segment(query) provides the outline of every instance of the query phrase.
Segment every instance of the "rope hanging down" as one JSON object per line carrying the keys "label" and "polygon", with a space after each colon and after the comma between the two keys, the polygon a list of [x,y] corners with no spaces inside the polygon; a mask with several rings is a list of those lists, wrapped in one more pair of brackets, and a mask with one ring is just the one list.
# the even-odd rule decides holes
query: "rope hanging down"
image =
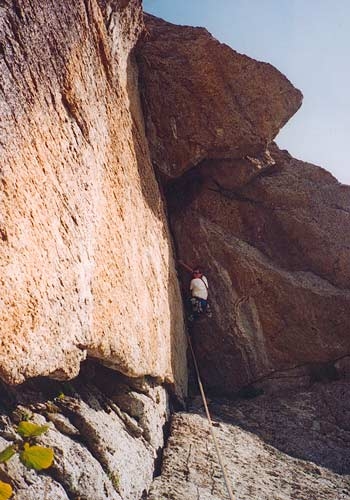
{"label": "rope hanging down", "polygon": [[193,360],[197,378],[200,391],[206,414],[209,424],[210,431],[211,433],[216,450],[219,462],[222,472],[223,476],[226,486],[228,494],[230,500],[235,500],[229,481],[225,468],[219,446],[216,437],[206,398],[200,375],[199,370],[194,351],[191,340],[189,335],[187,334],[188,341],[190,348]]}

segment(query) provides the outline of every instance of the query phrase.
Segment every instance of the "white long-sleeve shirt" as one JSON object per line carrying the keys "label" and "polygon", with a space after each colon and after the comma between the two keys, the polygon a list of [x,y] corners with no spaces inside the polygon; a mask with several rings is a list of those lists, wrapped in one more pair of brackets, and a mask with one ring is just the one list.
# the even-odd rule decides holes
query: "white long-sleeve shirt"
{"label": "white long-sleeve shirt", "polygon": [[207,278],[204,275],[200,278],[193,278],[190,283],[190,290],[193,298],[194,297],[200,298],[206,300],[207,300],[208,296],[208,282]]}

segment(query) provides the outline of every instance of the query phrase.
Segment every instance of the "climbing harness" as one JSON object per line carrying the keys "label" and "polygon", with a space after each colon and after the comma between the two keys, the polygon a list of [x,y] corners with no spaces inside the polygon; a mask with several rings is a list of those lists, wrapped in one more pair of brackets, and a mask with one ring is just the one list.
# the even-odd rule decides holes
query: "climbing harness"
{"label": "climbing harness", "polygon": [[228,494],[230,500],[235,500],[229,481],[225,468],[219,446],[216,437],[206,398],[200,375],[198,366],[195,355],[190,336],[187,334],[188,341],[190,348],[192,356],[197,378],[198,383],[201,395],[209,425],[210,430],[216,450],[219,462],[227,490]]}

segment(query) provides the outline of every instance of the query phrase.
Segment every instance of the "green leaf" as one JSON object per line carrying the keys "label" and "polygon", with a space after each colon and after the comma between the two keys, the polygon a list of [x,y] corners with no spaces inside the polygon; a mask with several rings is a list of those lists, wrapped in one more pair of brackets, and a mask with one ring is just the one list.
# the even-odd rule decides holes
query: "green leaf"
{"label": "green leaf", "polygon": [[20,454],[20,459],[23,464],[28,468],[32,468],[36,470],[40,470],[49,468],[52,464],[54,456],[54,452],[53,449],[40,446],[37,445],[31,446],[26,442],[24,445],[24,450]]}
{"label": "green leaf", "polygon": [[17,432],[24,438],[26,438],[37,437],[46,432],[49,428],[49,426],[45,425],[38,425],[32,422],[25,421],[21,421],[18,426],[17,428]]}
{"label": "green leaf", "polygon": [[0,481],[0,500],[7,500],[12,496],[13,492],[11,485],[8,483],[7,483]]}
{"label": "green leaf", "polygon": [[13,445],[11,445],[7,447],[2,451],[0,453],[0,463],[3,463],[8,461],[16,452],[16,450]]}

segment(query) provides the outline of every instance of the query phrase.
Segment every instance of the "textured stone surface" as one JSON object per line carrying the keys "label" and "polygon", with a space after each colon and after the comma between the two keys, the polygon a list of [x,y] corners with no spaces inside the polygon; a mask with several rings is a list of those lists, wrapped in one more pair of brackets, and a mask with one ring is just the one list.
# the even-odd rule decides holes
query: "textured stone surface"
{"label": "textured stone surface", "polygon": [[[280,128],[299,107],[302,95],[273,67],[238,54],[215,40],[204,29],[176,26],[146,15],[147,33],[138,53],[148,137],[153,162],[163,175],[173,233],[179,257],[188,264],[205,266],[210,283],[210,298],[214,313],[213,318],[194,326],[194,342],[205,382],[211,389],[230,393],[254,382],[261,386],[305,385],[323,370],[336,371],[331,365],[350,352],[350,340],[346,330],[349,319],[349,234],[350,188],[341,185],[324,170],[293,159],[270,143]],[[183,287],[186,295],[189,279],[182,275]]]}
{"label": "textured stone surface", "polygon": [[173,25],[152,16],[145,16],[147,33],[138,53],[147,131],[153,163],[166,178],[174,178],[206,158],[240,158],[248,154],[255,154],[262,151],[300,106],[302,96],[281,73],[269,64],[259,62],[238,53],[213,38],[205,29]]}
{"label": "textured stone surface", "polygon": [[[140,499],[152,482],[154,470],[159,459],[158,454],[164,443],[163,429],[170,411],[165,390],[154,383],[139,380],[137,393],[134,379],[130,379],[127,392],[128,379],[106,369],[89,365],[79,377],[68,384],[43,380],[32,381],[16,388],[0,385],[1,401],[8,415],[0,416],[0,451],[16,439],[15,425],[25,417],[39,424],[50,423],[49,431],[35,440],[40,444],[53,448],[55,453],[54,463],[47,471],[48,477],[44,479],[41,475],[26,469],[15,456],[5,465],[0,465],[0,477],[13,485],[16,495],[21,495],[27,488],[36,493],[35,500],[54,500],[57,489],[57,498],[88,500],[94,499],[133,500]],[[128,397],[128,404],[117,405],[115,401],[122,384]],[[45,497],[45,487],[49,493]],[[105,385],[108,377],[109,385]]]}
{"label": "textured stone surface", "polygon": [[142,28],[141,7],[139,0],[78,2],[29,0],[2,4],[0,8],[0,153],[1,157],[0,242],[1,325],[0,376],[13,384],[38,374],[67,379],[77,374],[80,363],[87,355],[95,357],[131,376],[149,375],[176,384],[178,392],[182,392],[185,382],[183,324],[177,281],[174,271],[171,246],[161,199],[148,155],[137,91],[137,75],[131,52]]}
{"label": "textured stone surface", "polygon": [[44,476],[42,477],[36,477],[30,480],[30,484],[26,484],[23,489],[19,489],[16,493],[15,500],[36,500],[40,499],[55,500],[69,500],[69,498],[66,494],[62,486],[53,481],[49,478]]}
{"label": "textured stone surface", "polygon": [[[117,374],[89,362],[78,379],[67,385],[41,378],[16,388],[0,383],[0,450],[16,438],[15,423],[25,417],[52,426],[38,441],[55,448],[55,464],[43,475],[25,469],[16,457],[0,468],[0,478],[12,482],[17,499],[134,500],[145,498],[160,461],[169,406],[168,383],[180,398],[185,391],[185,346],[181,303],[163,203],[151,164],[137,89],[138,75],[132,51],[142,28],[140,0],[20,1],[0,5],[0,187],[0,312],[1,318],[0,377],[13,384],[41,374],[60,379],[73,377],[87,355],[123,373]],[[175,26],[148,17],[148,32],[139,52],[144,101],[152,160],[167,183],[166,193],[179,255],[188,263],[207,263],[214,317],[195,326],[194,341],[203,378],[212,391],[234,392],[253,382],[256,389],[304,384],[349,373],[349,340],[346,330],[349,318],[349,191],[323,170],[298,162],[268,144],[301,103],[301,95],[275,68],[240,55],[211,38],[205,30]],[[218,432],[231,478],[240,500],[349,500],[348,387],[340,382],[326,389],[278,400],[265,396],[252,403],[212,403],[216,418],[223,421]],[[227,497],[205,423],[201,414],[175,416],[161,477],[154,482],[150,500],[218,500]]]}
{"label": "textured stone surface", "polygon": [[[251,401],[212,403],[211,407],[214,418],[219,422],[219,427],[214,428],[223,457],[227,473],[236,498],[242,500],[348,500],[350,496],[350,456],[347,444],[350,437],[350,430],[346,416],[349,411],[349,384],[338,383],[327,386],[316,386],[310,391],[274,398],[263,396]],[[161,500],[168,498],[175,500],[223,500],[228,498],[215,450],[204,414],[200,412],[196,414],[178,414],[174,416],[171,427],[171,434],[165,452],[162,473],[154,482],[150,491],[149,500]]]}
{"label": "textured stone surface", "polygon": [[168,406],[166,391],[160,387],[155,387],[150,389],[148,394],[139,393],[134,391],[129,391],[117,394],[112,398],[121,408],[134,418],[135,418],[144,431],[145,437],[155,449],[161,449],[164,443],[163,428],[165,423],[168,419],[169,415],[167,410]]}
{"label": "textured stone surface", "polygon": [[[171,186],[168,191],[171,210],[171,220],[179,255],[186,262],[204,265],[210,285],[210,298],[214,314],[194,326],[194,342],[203,377],[208,387],[229,393],[262,379],[278,385],[302,385],[317,377],[336,376],[332,363],[350,353],[350,338],[347,331],[350,318],[350,276],[348,263],[350,259],[350,187],[339,184],[334,177],[321,168],[296,160],[273,146],[271,151],[275,164],[252,170],[248,177],[242,173],[247,171],[246,160],[219,163],[207,161],[204,169],[198,169]],[[184,290],[188,285],[188,277],[183,275]]]}
{"label": "textured stone surface", "polygon": [[[47,499],[68,500],[69,498],[61,484],[60,484],[50,477],[39,475],[33,470],[26,469],[26,468],[20,461],[17,455],[16,455],[0,468],[0,480],[5,482],[11,484],[14,490],[15,494],[14,498],[17,500],[36,500]],[[1,451],[11,444],[13,443],[0,436],[0,449]]]}

